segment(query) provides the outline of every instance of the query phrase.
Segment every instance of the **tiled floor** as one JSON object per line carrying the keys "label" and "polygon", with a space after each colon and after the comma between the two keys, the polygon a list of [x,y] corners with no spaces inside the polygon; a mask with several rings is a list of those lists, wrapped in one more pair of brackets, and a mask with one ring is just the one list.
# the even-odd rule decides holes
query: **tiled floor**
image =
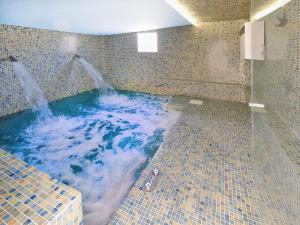
{"label": "tiled floor", "polygon": [[282,215],[284,212],[287,216],[284,224],[300,224],[300,151],[300,138],[278,115],[278,114],[268,111],[265,113],[261,113],[253,112],[252,117],[254,122],[253,127],[253,144],[252,148],[255,156],[255,170],[264,189],[267,190],[267,197],[265,201],[273,210],[276,215]]}
{"label": "tiled floor", "polygon": [[[243,104],[209,100],[205,100],[203,106],[185,104],[182,115],[162,147],[154,157],[134,186],[112,219],[111,224],[126,225],[124,224],[138,225],[161,224],[165,225],[180,224],[288,224],[286,215],[275,215],[271,207],[264,200],[265,194],[255,178],[254,165],[254,158],[251,148],[251,117],[249,107]],[[145,178],[153,168],[158,168],[161,172],[161,177],[157,186],[153,192],[144,192],[141,188]],[[180,98],[179,104],[185,102]]]}
{"label": "tiled floor", "polygon": [[0,225],[29,225],[33,224],[40,225],[46,224],[51,225],[79,225],[82,220],[82,213],[81,194],[77,191],[65,185],[61,184],[56,180],[51,178],[46,174],[41,172],[22,161],[17,159],[10,154],[0,149]]}

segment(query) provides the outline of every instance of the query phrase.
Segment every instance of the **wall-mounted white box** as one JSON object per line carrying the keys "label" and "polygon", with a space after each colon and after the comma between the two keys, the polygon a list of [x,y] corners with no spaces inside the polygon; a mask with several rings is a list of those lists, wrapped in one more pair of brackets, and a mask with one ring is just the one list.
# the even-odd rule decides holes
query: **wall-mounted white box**
{"label": "wall-mounted white box", "polygon": [[254,22],[248,22],[244,24],[240,31],[240,55],[242,60],[244,59],[259,60],[263,60],[265,59],[265,55],[264,30],[264,21],[256,21]]}

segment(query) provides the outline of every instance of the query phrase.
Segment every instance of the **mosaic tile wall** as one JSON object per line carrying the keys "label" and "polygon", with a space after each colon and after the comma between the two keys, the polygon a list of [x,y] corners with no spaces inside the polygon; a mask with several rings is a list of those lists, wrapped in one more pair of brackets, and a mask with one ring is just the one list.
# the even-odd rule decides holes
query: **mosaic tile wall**
{"label": "mosaic tile wall", "polygon": [[[239,30],[244,20],[213,23],[203,23],[199,29],[191,26],[159,30],[159,53],[137,53],[136,33],[111,36],[93,36],[5,25],[0,25],[0,58],[13,55],[24,65],[44,91],[46,98],[50,101],[73,95],[94,88],[93,82],[77,60],[71,60],[72,55],[76,53],[82,56],[104,73],[106,77],[116,88],[128,90],[147,92],[157,94],[200,96],[234,101],[247,102],[250,94],[250,65],[239,61]],[[24,96],[22,88],[13,70],[11,63],[0,61],[0,77],[1,81],[0,98],[0,116],[16,112],[29,107]]]}
{"label": "mosaic tile wall", "polygon": [[[269,194],[269,204],[276,208],[285,211],[290,218],[294,219],[295,224],[299,224],[300,218],[299,212],[300,210],[300,69],[300,0],[293,0],[283,7],[275,11],[262,19],[265,23],[265,38],[266,44],[265,48],[266,60],[262,61],[252,61],[252,101],[265,104],[266,111],[260,112],[253,112],[253,140],[254,152],[257,157],[257,163],[255,167],[259,175],[258,177],[265,186]],[[252,12],[253,16],[261,3],[266,8],[268,6],[264,3],[271,1],[253,0],[254,7]]]}
{"label": "mosaic tile wall", "polygon": [[[44,91],[47,99],[54,100],[73,95],[94,88],[92,80],[77,60],[70,61],[73,54],[77,53],[82,56],[96,67],[100,69],[104,67],[104,51],[103,38],[98,36],[84,35],[71,33],[51,31],[47,30],[21,27],[4,25],[0,25],[0,58],[12,55],[16,57],[26,68]],[[29,107],[26,101],[19,81],[14,73],[11,62],[0,62],[0,116],[16,112]]]}
{"label": "mosaic tile wall", "polygon": [[240,28],[245,21],[243,20],[221,22],[203,23],[200,28],[189,26],[167,29],[158,30],[158,53],[137,53],[137,33],[108,36],[105,38],[106,46],[106,69],[107,77],[113,84],[116,88],[160,94],[175,95],[185,95],[197,97],[202,96],[210,98],[244,102],[248,102],[250,79],[250,65],[240,61],[240,55],[239,32]]}
{"label": "mosaic tile wall", "polygon": [[47,174],[41,172],[22,161],[17,159],[8,153],[0,149],[0,225],[24,225],[37,224],[41,225],[45,224],[52,225],[79,225],[82,221],[82,214],[81,193],[65,185],[58,183],[58,181],[50,178]]}
{"label": "mosaic tile wall", "polygon": [[182,4],[193,17],[201,24],[201,22],[206,22],[230,20],[245,19],[249,19],[250,14],[250,10],[251,0],[216,0],[212,1],[202,0],[174,0]]}

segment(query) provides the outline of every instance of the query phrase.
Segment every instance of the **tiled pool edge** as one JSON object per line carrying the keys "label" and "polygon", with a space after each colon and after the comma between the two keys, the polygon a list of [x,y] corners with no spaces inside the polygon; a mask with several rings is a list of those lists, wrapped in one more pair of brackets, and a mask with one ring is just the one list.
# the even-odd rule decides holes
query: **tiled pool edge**
{"label": "tiled pool edge", "polygon": [[[172,127],[168,132],[163,142],[158,149],[154,155],[143,170],[139,177],[134,183],[129,191],[122,201],[120,205],[116,211],[114,213],[108,225],[117,225],[122,224],[122,225],[134,223],[135,225],[134,221],[126,221],[118,215],[119,211],[123,211],[122,207],[129,198],[129,194],[131,194],[134,187],[137,188],[142,191],[142,185],[147,178],[150,173],[152,173],[152,170],[156,168],[154,165],[156,163],[156,159],[161,157],[159,156],[165,152],[164,146],[166,145],[166,141],[167,139],[171,134],[174,128],[178,122],[179,122],[183,112],[187,107],[189,105],[189,101],[193,98],[185,96],[183,96],[179,95],[181,96],[170,96],[168,104],[165,106],[165,110],[170,111],[175,111],[180,112],[180,116],[178,117],[176,122],[174,123]],[[159,171],[160,175],[161,174],[165,173],[163,171]],[[147,223],[143,223],[144,225],[148,225]],[[155,191],[155,187],[154,190],[152,191]]]}
{"label": "tiled pool edge", "polygon": [[[266,194],[256,179],[253,165],[254,161],[251,145],[251,128],[250,111],[248,106],[231,102],[204,100],[204,106],[192,106],[187,104],[180,118],[172,129],[177,135],[169,135],[167,139],[148,165],[134,185],[110,221],[110,225],[137,225],[160,224],[168,225],[191,224],[273,224],[290,224],[288,216],[284,212],[282,208],[277,208],[267,204]],[[163,174],[154,192],[144,192],[140,188],[145,178],[153,168],[158,168]],[[179,146],[177,140],[180,142],[184,140],[184,144]],[[202,121],[197,121],[200,117]]]}
{"label": "tiled pool edge", "polygon": [[1,225],[12,224],[39,224],[74,225],[78,225],[82,223],[82,206],[81,193],[72,188],[60,183],[56,179],[52,179],[45,173],[41,172],[35,168],[16,158],[12,155],[0,149],[0,222]]}
{"label": "tiled pool edge", "polygon": [[[141,185],[149,174],[155,167],[153,167],[153,165],[155,161],[154,159],[159,157],[160,154],[163,154],[164,149],[163,148],[166,142],[167,137],[170,135],[173,129],[180,119],[181,116],[184,109],[188,104],[188,103],[191,98],[186,96],[171,96],[170,95],[168,104],[166,105],[164,109],[168,111],[175,111],[180,112],[180,114],[176,121],[168,132],[160,146],[157,150],[153,157],[151,158],[146,166],[143,170],[138,178],[134,183],[127,194],[126,195],[123,199],[120,205],[117,209],[112,216],[111,221],[107,224],[112,225],[110,224],[116,225],[119,223],[115,223],[116,215],[117,211],[120,210],[121,207],[128,196],[130,194],[133,187],[138,187],[140,190],[143,186]],[[162,172],[161,170],[160,173]]]}

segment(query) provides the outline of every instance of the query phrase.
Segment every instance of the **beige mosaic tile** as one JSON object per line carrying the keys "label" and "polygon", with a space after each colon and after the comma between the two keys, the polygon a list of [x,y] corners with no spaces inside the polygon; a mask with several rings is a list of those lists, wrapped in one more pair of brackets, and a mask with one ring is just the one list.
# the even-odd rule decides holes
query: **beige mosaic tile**
{"label": "beige mosaic tile", "polygon": [[6,152],[0,149],[0,224],[3,225],[23,225],[36,224],[40,225],[44,224],[67,225],[79,225],[82,221],[82,213],[81,194],[77,191],[65,185],[61,184],[56,180],[52,179],[46,174],[39,171],[35,168],[18,159]]}
{"label": "beige mosaic tile", "polygon": [[174,0],[175,2],[179,2],[197,21],[201,26],[201,22],[222,21],[226,20],[249,19],[250,13],[251,0],[216,0],[212,1],[204,0]]}
{"label": "beige mosaic tile", "polygon": [[[53,31],[4,25],[0,25],[0,58],[12,55],[20,61],[32,75],[45,93],[45,97],[50,101],[77,94],[94,88],[94,84],[77,60],[71,60],[73,54],[77,53],[89,61],[97,68],[104,73],[107,80],[119,89],[137,91],[163,95],[185,95],[197,97],[206,97],[234,101],[247,102],[250,94],[250,65],[240,61],[239,50],[239,29],[246,20],[238,20],[208,23],[204,23],[198,28],[190,26],[158,30],[159,53],[137,53],[137,38],[135,33],[129,34],[109,36],[95,36]],[[29,107],[27,103],[21,86],[13,70],[11,63],[0,61],[0,77],[1,81],[0,96],[0,116],[20,111]]]}
{"label": "beige mosaic tile", "polygon": [[105,60],[106,58],[106,77],[113,85],[119,89],[130,90],[166,95],[183,95],[197,97],[203,97],[233,101],[248,102],[250,91],[250,66],[249,62],[240,62],[240,47],[239,31],[245,20],[238,20],[209,23],[204,23],[198,28],[190,26],[158,30],[158,53],[137,53],[137,33],[107,36],[105,37],[106,49]]}

